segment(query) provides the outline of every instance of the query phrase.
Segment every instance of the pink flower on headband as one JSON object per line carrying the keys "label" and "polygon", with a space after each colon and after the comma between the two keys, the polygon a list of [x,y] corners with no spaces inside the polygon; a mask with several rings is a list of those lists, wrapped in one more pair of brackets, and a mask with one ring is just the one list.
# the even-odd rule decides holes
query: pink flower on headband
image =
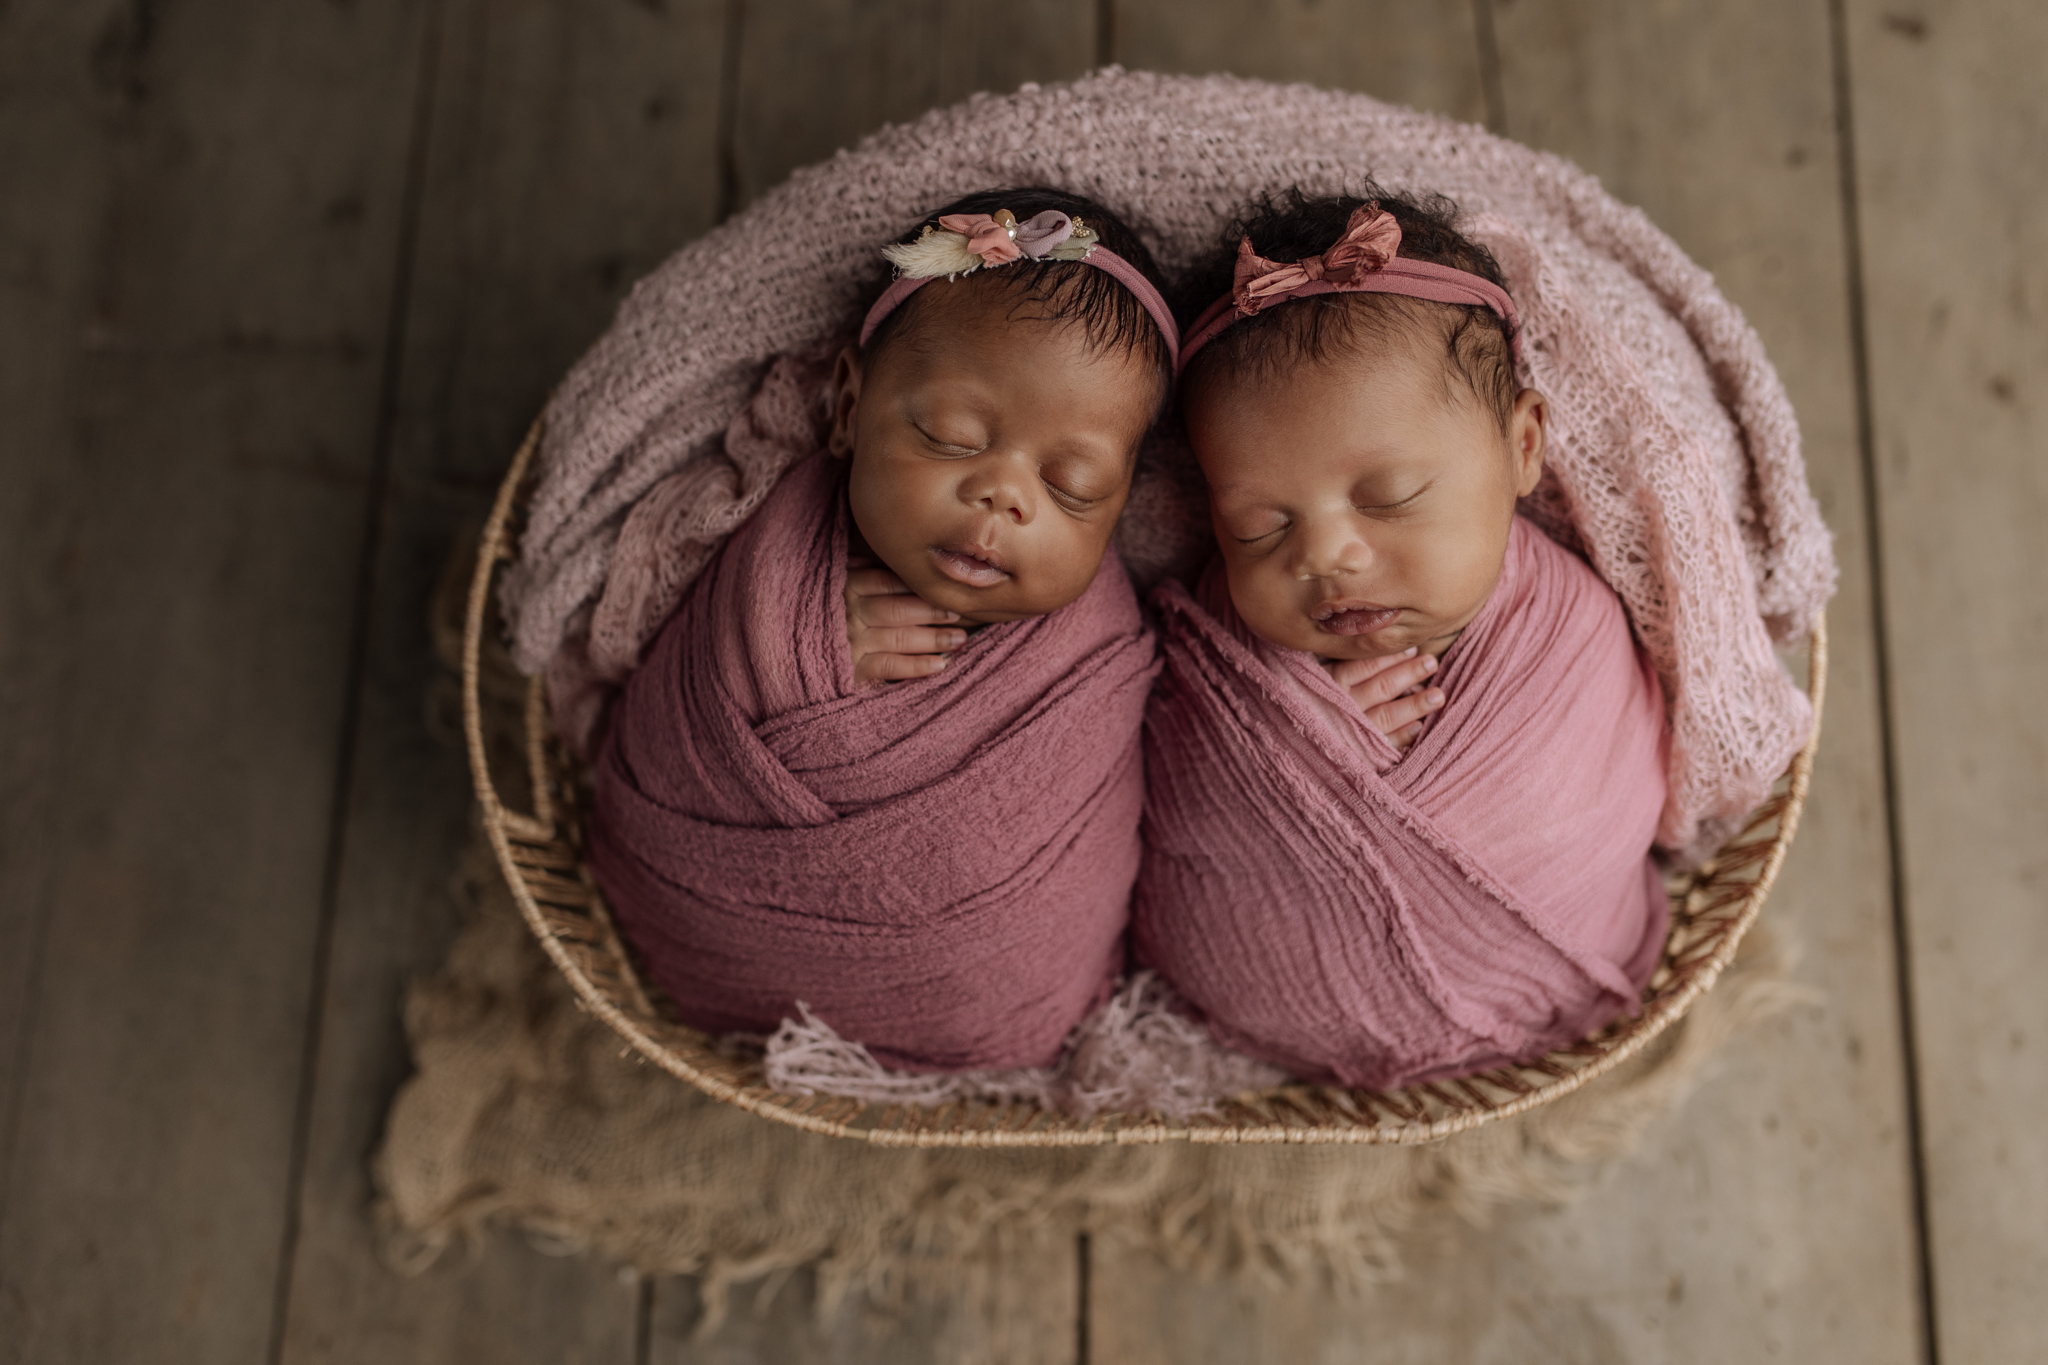
{"label": "pink flower on headband", "polygon": [[1006,210],[997,215],[969,214],[944,215],[937,220],[940,228],[966,237],[966,249],[979,258],[985,267],[1009,263],[1021,257],[1042,258],[1073,235],[1072,221],[1067,214],[1048,210],[1021,224]]}
{"label": "pink flower on headband", "polygon": [[1023,253],[1012,239],[1007,228],[987,214],[958,214],[941,216],[937,221],[941,229],[962,234],[967,240],[967,250],[980,258],[984,266],[1000,265],[1015,260]]}
{"label": "pink flower on headband", "polygon": [[1340,240],[1322,254],[1291,263],[1276,262],[1256,255],[1248,236],[1241,240],[1234,272],[1233,296],[1239,316],[1252,316],[1269,306],[1286,300],[1308,283],[1322,279],[1341,286],[1385,267],[1397,254],[1402,238],[1401,228],[1393,216],[1372,202],[1352,212]]}

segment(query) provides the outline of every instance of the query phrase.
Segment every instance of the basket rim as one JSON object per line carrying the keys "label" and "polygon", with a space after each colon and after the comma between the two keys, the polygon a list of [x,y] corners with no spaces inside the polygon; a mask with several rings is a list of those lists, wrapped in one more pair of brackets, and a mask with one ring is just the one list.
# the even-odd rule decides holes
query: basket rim
{"label": "basket rim", "polygon": [[[1231,1104],[1265,1121],[1181,1121],[1112,1112],[1080,1120],[1025,1104],[956,1103],[932,1107],[785,1094],[728,1080],[690,1062],[624,1009],[595,980],[587,962],[605,963],[634,1010],[649,1021],[658,1016],[639,984],[593,882],[569,846],[549,789],[551,728],[542,678],[528,680],[524,721],[526,760],[535,805],[531,815],[508,808],[500,797],[488,763],[480,685],[484,625],[499,567],[514,558],[509,532],[543,428],[537,419],[510,463],[480,539],[466,606],[461,657],[465,740],[482,827],[525,921],[584,1009],[618,1033],[640,1056],[718,1100],[800,1130],[892,1147],[1092,1146],[1166,1143],[1416,1144],[1436,1141],[1561,1099],[1637,1055],[1689,1010],[1730,964],[1773,886],[1801,821],[1820,735],[1827,666],[1826,614],[1818,615],[1808,645],[1808,683],[1813,729],[1773,793],[1701,869],[1685,899],[1706,895],[1711,953],[1671,956],[1680,929],[1675,916],[1667,961],[1687,975],[1677,988],[1655,996],[1639,1013],[1586,1040],[1538,1059],[1448,1082],[1433,1082],[1390,1093],[1293,1082]],[[531,878],[560,893],[544,907]],[[680,1024],[663,1024],[660,1031],[700,1036]],[[565,849],[576,879],[561,878]]]}

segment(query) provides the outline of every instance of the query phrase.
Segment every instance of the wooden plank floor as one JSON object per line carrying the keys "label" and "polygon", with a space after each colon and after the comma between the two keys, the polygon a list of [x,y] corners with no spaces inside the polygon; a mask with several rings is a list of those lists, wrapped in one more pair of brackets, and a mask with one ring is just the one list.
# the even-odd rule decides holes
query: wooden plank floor
{"label": "wooden plank floor", "polygon": [[[2048,505],[2047,17],[2026,0],[1739,0],[1691,7],[1624,0],[1025,0],[999,8],[899,0],[18,0],[0,15],[0,747],[0,1362],[900,1362],[982,1360],[999,1337],[1048,1362],[2013,1362],[2048,1359],[2048,1073],[2043,815],[2048,809],[2048,571],[2034,549]],[[1617,1174],[1572,1207],[1451,1232],[1418,1248],[1407,1280],[1351,1299],[1193,1284],[1109,1241],[1021,1248],[998,1293],[819,1322],[804,1275],[699,1340],[695,1286],[544,1255],[509,1237],[415,1281],[392,1276],[373,1257],[366,1162],[405,1060],[396,1003],[453,932],[447,869],[468,825],[466,776],[433,699],[427,599],[529,417],[638,274],[788,172],[873,128],[978,90],[1070,77],[1101,63],[1319,82],[1439,110],[1575,158],[1672,232],[1748,311],[1788,382],[1841,560],[1827,739],[1808,818],[1772,910],[1796,928],[1820,1002],[1736,1043],[1712,1083]]]}

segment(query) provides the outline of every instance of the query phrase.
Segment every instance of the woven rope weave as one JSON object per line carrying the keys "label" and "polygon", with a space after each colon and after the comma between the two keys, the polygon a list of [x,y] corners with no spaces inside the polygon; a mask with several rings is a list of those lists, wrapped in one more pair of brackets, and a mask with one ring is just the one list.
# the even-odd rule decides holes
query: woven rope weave
{"label": "woven rope weave", "polygon": [[[1825,620],[1818,621],[1809,646],[1809,686],[1815,729],[1772,793],[1712,859],[1672,884],[1671,932],[1640,1012],[1573,1046],[1533,1061],[1391,1093],[1295,1084],[1228,1100],[1213,1114],[1175,1123],[1151,1115],[1107,1113],[1083,1120],[1025,1104],[878,1105],[840,1097],[787,1095],[766,1087],[757,1060],[723,1053],[712,1038],[664,1017],[642,986],[584,863],[574,801],[575,775],[553,740],[540,679],[527,686],[521,743],[489,744],[480,684],[484,629],[498,572],[513,557],[514,531],[539,430],[536,425],[506,475],[483,535],[467,604],[462,659],[465,731],[483,826],[526,922],[583,1004],[651,1062],[716,1098],[797,1129],[889,1146],[1079,1146],[1115,1143],[1426,1143],[1522,1112],[1576,1090],[1639,1052],[1713,986],[1759,913],[1790,846],[1805,801],[1818,737],[1826,670]],[[531,794],[530,815],[506,807],[493,774],[509,764],[523,773]]]}

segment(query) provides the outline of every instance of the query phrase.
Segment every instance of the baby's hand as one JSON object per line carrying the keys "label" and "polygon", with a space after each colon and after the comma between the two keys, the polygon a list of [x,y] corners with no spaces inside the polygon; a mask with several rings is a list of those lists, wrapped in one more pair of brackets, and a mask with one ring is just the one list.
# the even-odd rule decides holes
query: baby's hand
{"label": "baby's hand", "polygon": [[1412,648],[1399,654],[1377,658],[1340,661],[1327,665],[1336,683],[1345,688],[1364,713],[1366,719],[1398,749],[1403,750],[1419,735],[1425,717],[1443,705],[1445,695],[1439,687],[1424,687],[1422,682],[1438,669],[1437,659]]}
{"label": "baby's hand", "polygon": [[856,682],[867,683],[921,678],[940,671],[946,664],[946,654],[966,643],[965,630],[931,628],[960,620],[959,614],[934,608],[915,595],[894,573],[882,568],[851,568],[848,573],[845,593],[847,629]]}

